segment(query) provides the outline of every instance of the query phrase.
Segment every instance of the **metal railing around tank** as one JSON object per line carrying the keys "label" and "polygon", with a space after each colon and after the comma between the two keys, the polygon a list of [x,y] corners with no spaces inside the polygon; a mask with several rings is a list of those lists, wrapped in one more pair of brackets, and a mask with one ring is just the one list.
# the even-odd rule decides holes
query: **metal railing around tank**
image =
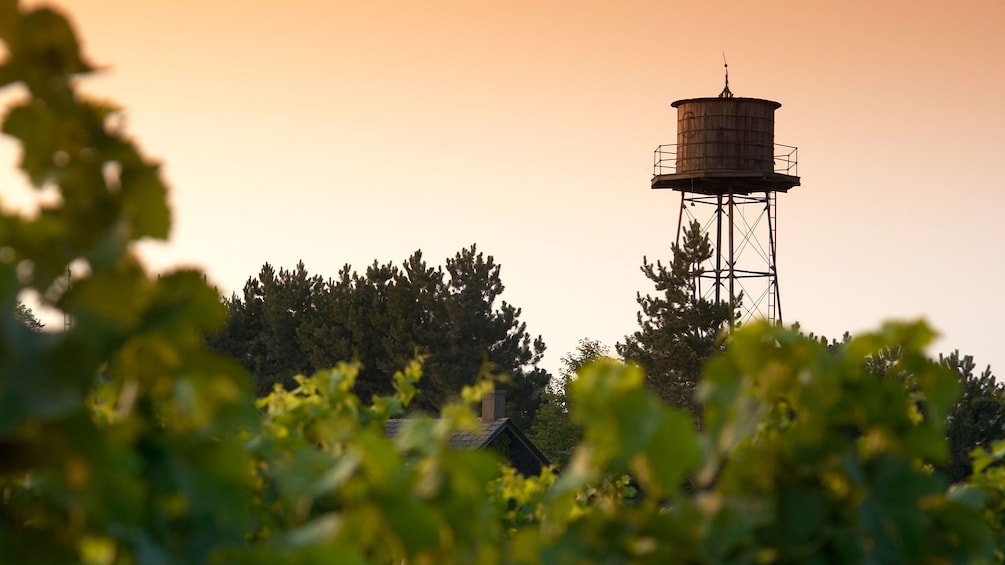
{"label": "metal railing around tank", "polygon": [[[773,162],[773,172],[793,176],[798,176],[798,148],[776,143],[774,147]],[[678,144],[666,144],[658,146],[654,153],[654,167],[653,172],[654,176],[677,174],[677,150]]]}
{"label": "metal railing around tank", "polygon": [[775,143],[774,146],[774,172],[794,176],[798,176],[798,147],[790,146]]}

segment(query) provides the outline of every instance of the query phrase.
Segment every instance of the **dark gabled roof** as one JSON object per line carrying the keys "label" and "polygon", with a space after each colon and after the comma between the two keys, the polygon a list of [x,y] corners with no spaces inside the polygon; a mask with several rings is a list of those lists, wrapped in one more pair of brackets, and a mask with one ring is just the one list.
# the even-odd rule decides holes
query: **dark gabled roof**
{"label": "dark gabled roof", "polygon": [[[509,421],[509,419],[501,419],[487,424],[483,424],[480,430],[456,430],[448,442],[450,447],[456,449],[480,449],[490,444],[499,434]],[[385,431],[386,437],[393,438],[397,436],[407,419],[390,419],[385,424]]]}
{"label": "dark gabled roof", "polygon": [[[451,448],[462,450],[475,450],[484,448],[490,445],[501,435],[505,433],[513,440],[519,444],[518,450],[510,454],[511,463],[522,473],[526,475],[536,475],[543,468],[550,464],[549,460],[532,443],[507,417],[487,423],[481,423],[481,429],[455,431],[448,443]],[[397,437],[406,419],[390,419],[385,424],[385,433],[387,437],[392,438]]]}
{"label": "dark gabled roof", "polygon": [[490,445],[495,438],[500,434],[507,425],[511,425],[508,418],[506,418],[482,425],[480,430],[456,430],[448,442],[451,448],[458,449],[480,449]]}

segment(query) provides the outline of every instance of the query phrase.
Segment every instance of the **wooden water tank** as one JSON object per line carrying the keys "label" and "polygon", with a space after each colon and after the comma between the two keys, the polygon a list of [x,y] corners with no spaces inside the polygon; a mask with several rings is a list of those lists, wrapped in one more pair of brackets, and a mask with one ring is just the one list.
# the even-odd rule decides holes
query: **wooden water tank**
{"label": "wooden water tank", "polygon": [[762,99],[719,96],[715,98],[699,98],[679,100],[671,104],[678,110],[677,144],[658,146],[654,156],[653,189],[670,189],[683,192],[709,194],[745,194],[768,191],[786,191],[800,184],[794,147],[774,145],[774,111],[782,106],[779,102]]}
{"label": "wooden water tank", "polygon": [[769,100],[733,97],[729,98],[702,98],[679,100],[671,104],[678,110],[676,174],[701,173],[720,171],[763,173],[771,173],[774,169],[774,112],[782,104]]}

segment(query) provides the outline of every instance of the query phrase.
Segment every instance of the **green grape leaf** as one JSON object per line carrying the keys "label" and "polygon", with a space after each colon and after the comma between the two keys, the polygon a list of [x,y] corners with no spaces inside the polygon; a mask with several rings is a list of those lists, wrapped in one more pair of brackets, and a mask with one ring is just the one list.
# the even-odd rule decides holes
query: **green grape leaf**
{"label": "green grape leaf", "polygon": [[75,283],[72,288],[72,297],[74,312],[84,323],[95,321],[112,328],[116,328],[121,331],[137,327],[150,298],[145,288],[148,284],[138,264],[133,261],[120,261],[113,269],[100,271]]}
{"label": "green grape leaf", "polygon": [[34,87],[47,87],[46,79],[52,77],[66,77],[70,75],[90,72],[93,68],[85,62],[80,54],[79,43],[68,20],[61,13],[49,8],[41,8],[22,15],[21,29],[12,50],[19,65],[26,69],[34,77],[32,81]]}
{"label": "green grape leaf", "polygon": [[168,237],[170,226],[170,212],[166,200],[167,188],[160,177],[157,167],[144,165],[140,167],[124,167],[121,176],[121,196],[124,210],[131,226],[131,239],[147,237],[163,240]]}
{"label": "green grape leaf", "polygon": [[20,103],[10,108],[2,124],[2,132],[18,139],[22,146],[20,166],[35,187],[41,187],[48,178],[57,172],[53,156],[61,149],[57,142],[60,130],[66,127],[43,101],[33,100],[32,101]]}
{"label": "green grape leaf", "polygon": [[385,519],[402,542],[406,554],[411,555],[437,547],[441,536],[440,529],[446,525],[441,523],[437,515],[430,506],[419,500],[409,493],[394,492],[379,498]]}
{"label": "green grape leaf", "polygon": [[674,492],[679,488],[685,474],[695,468],[701,462],[701,453],[694,430],[694,426],[691,417],[680,412],[664,409],[659,427],[651,435],[648,443],[643,452],[636,456],[631,465],[633,474],[647,491],[658,497],[667,495]]}
{"label": "green grape leaf", "polygon": [[[16,41],[16,34],[19,28],[21,15],[18,6],[18,0],[0,0],[0,40],[8,46]],[[0,82],[0,87],[5,83]]]}

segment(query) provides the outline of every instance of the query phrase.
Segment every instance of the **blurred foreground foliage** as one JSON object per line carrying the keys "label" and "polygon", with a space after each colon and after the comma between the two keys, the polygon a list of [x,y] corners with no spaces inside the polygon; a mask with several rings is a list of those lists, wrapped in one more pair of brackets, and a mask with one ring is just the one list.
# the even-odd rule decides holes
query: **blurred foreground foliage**
{"label": "blurred foreground foliage", "polygon": [[[142,238],[166,239],[171,220],[158,167],[119,128],[118,109],[77,92],[78,77],[91,70],[65,17],[46,8],[22,11],[14,0],[0,0],[1,86],[15,87],[16,98],[3,117],[2,130],[22,146],[21,167],[32,185],[60,196],[31,215],[4,212],[0,226],[0,563],[578,563],[1001,562],[1005,442],[974,453],[974,474],[961,484],[948,485],[931,469],[948,457],[943,423],[960,390],[952,371],[922,354],[933,333],[922,323],[892,324],[852,340],[835,356],[818,342],[784,329],[755,325],[734,334],[724,352],[707,363],[699,392],[704,405],[702,433],[696,433],[691,415],[667,407],[645,387],[642,369],[603,359],[582,367],[568,389],[572,418],[583,434],[561,476],[520,477],[488,451],[451,451],[447,443],[453,431],[479,425],[469,408],[492,384],[484,382],[465,388],[460,403],[445,405],[439,418],[410,418],[397,438],[386,438],[384,422],[403,413],[416,394],[422,366],[411,362],[393,377],[394,393],[362,400],[353,391],[359,367],[347,364],[298,378],[292,390],[277,389],[256,403],[247,373],[236,363],[205,348],[202,336],[224,324],[225,311],[200,273],[186,270],[152,278],[137,259],[132,244]],[[73,327],[58,333],[37,333],[19,321],[17,303],[26,292],[37,293],[44,305],[73,315]],[[900,352],[891,369],[904,378],[877,378],[866,369],[870,360],[893,347]],[[59,280],[70,264],[78,275],[71,288]]]}

